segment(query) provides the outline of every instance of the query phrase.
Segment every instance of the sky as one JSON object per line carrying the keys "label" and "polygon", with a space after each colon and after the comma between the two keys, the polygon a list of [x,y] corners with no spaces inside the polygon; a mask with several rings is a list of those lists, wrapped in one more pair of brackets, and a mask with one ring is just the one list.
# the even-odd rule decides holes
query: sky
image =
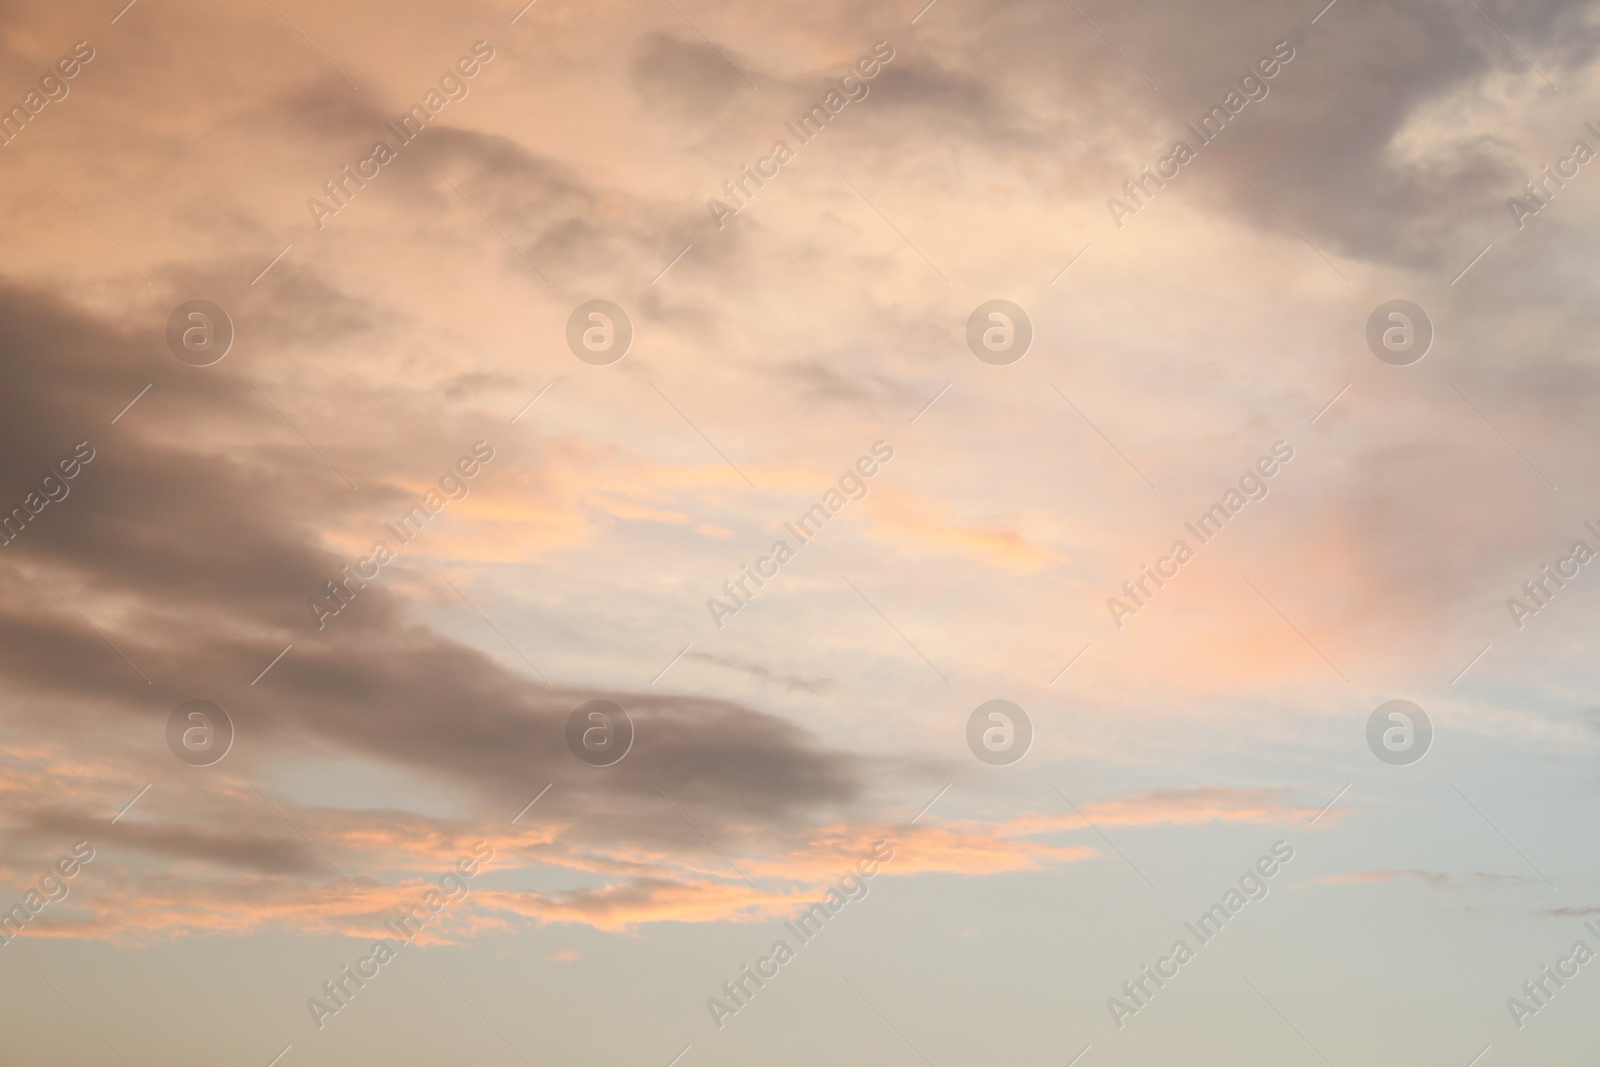
{"label": "sky", "polygon": [[671,0],[308,4],[303,0],[0,0],[0,1058],[37,1065],[304,1067],[349,1062],[675,1067],[842,1065],[1543,1064],[1587,1055],[1600,988],[1600,700],[1600,492],[1595,238],[1600,203],[1600,9],[1545,0],[1241,0],[1220,4],[936,0],[908,5]]}

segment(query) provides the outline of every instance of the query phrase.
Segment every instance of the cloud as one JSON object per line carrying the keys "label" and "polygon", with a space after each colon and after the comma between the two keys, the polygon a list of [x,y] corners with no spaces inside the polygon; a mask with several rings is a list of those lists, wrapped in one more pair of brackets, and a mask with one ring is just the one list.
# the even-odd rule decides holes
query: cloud
{"label": "cloud", "polygon": [[[1125,826],[1166,824],[1179,825],[1218,821],[1272,824],[1304,821],[1321,810],[1319,805],[1298,803],[1290,800],[1288,790],[1281,788],[1246,789],[1233,787],[1202,786],[1151,790],[1123,799],[1082,804],[1083,813],[1098,825]],[[1324,813],[1324,818],[1338,818],[1344,813],[1338,808]]]}
{"label": "cloud", "polygon": [[[1422,882],[1433,889],[1455,891],[1466,889],[1498,889],[1535,884],[1537,880],[1524,877],[1480,872],[1458,875],[1414,869],[1390,869],[1350,873],[1319,878],[1317,882],[1327,884],[1352,884],[1356,885],[1379,884],[1411,879]],[[1556,909],[1549,914],[1559,914],[1563,909]]]}
{"label": "cloud", "polygon": [[691,119],[711,120],[725,110],[730,99],[742,90],[749,90],[749,84],[716,47],[707,41],[691,41],[659,33],[646,33],[636,40],[630,66],[631,81],[644,106],[664,108]]}
{"label": "cloud", "polygon": [[[287,826],[262,833],[279,819],[231,770],[264,770],[286,753],[304,751],[431,779],[484,810],[514,811],[539,781],[560,783],[546,809],[569,811],[610,866],[643,849],[700,850],[703,839],[661,795],[664,788],[700,828],[736,836],[790,833],[866,803],[869,791],[863,757],[825,745],[786,719],[718,699],[541,685],[411,621],[400,592],[378,580],[359,590],[348,611],[319,632],[304,604],[344,562],[322,547],[318,527],[359,523],[377,500],[410,500],[416,486],[363,477],[366,489],[350,492],[303,441],[285,446],[281,415],[253,402],[226,363],[200,387],[165,368],[140,414],[106,431],[104,407],[150,370],[129,366],[149,357],[146,343],[49,299],[13,291],[0,295],[8,343],[36,357],[1,369],[7,415],[0,436],[18,457],[0,487],[21,499],[21,472],[46,469],[78,433],[92,432],[98,453],[73,482],[73,493],[34,520],[1,559],[0,670],[19,697],[70,709],[57,726],[34,723],[31,744],[10,746],[4,788],[14,796],[4,831],[18,841],[89,835],[137,867],[164,861],[316,881],[329,877],[326,862]],[[161,741],[169,708],[201,692],[219,697],[239,728],[239,750],[192,800],[207,821],[147,823],[175,768]],[[445,849],[436,818],[306,805],[281,796],[280,805],[328,854],[370,861],[404,840],[403,862],[411,867],[460,848],[458,826]],[[570,757],[561,738],[570,709],[599,694],[628,705],[640,734],[629,760],[598,777]],[[227,405],[238,443],[225,457],[171,435],[166,418],[207,401]],[[113,826],[95,809],[127,803],[139,778],[162,781],[141,809]],[[145,740],[129,758],[84,747],[130,727]],[[83,376],[84,388],[62,391],[54,375],[69,367]],[[251,682],[285,643],[295,646],[266,676]],[[916,775],[892,762],[876,774]],[[257,882],[232,883],[252,900]]]}
{"label": "cloud", "polygon": [[[1503,245],[1461,289],[1445,290],[1546,136],[1526,123],[1552,96],[1516,48],[1580,99],[1600,40],[1590,8],[1545,0],[1489,11],[1517,48],[1461,4],[1337,5],[1310,31],[1265,0],[1205,9],[1168,0],[1140,10],[997,1],[933,7],[913,33],[858,5],[718,11],[714,37],[763,87],[759,94],[670,11],[601,3],[505,42],[494,66],[323,232],[310,227],[303,201],[363,150],[457,50],[458,15],[413,11],[404,37],[344,61],[364,87],[357,95],[270,10],[155,22],[135,9],[98,66],[11,151],[30,156],[5,190],[15,218],[0,318],[0,505],[11,507],[80,439],[97,458],[0,556],[0,793],[10,873],[80,834],[104,849],[66,911],[41,918],[38,932],[130,940],[275,929],[371,936],[424,880],[483,838],[503,849],[504,869],[430,937],[461,938],[539,921],[627,931],[649,922],[764,921],[809,898],[877,834],[897,842],[892,877],[1037,871],[1098,856],[1085,819],[1102,828],[1297,823],[1319,810],[1289,788],[1161,788],[1042,814],[897,827],[882,812],[944,774],[920,746],[928,701],[875,658],[838,636],[837,604],[799,578],[782,587],[783,650],[699,644],[685,660],[727,669],[695,695],[647,681],[702,618],[698,575],[731,573],[743,543],[836,479],[836,462],[891,425],[903,450],[853,526],[884,587],[906,589],[908,631],[940,634],[972,674],[1047,678],[1079,644],[1041,669],[1002,627],[1063,630],[1127,545],[1163,547],[1184,499],[1215,499],[1205,458],[1297,424],[1342,383],[1373,289],[1429,282],[1454,374],[1534,457],[1557,456],[1581,485],[1585,460],[1552,427],[1593,423],[1586,235],[1574,196],[1538,220],[1549,239]],[[1333,658],[1398,619],[1434,645],[1487,596],[1470,584],[1533,543],[1536,481],[1484,502],[1457,492],[1522,462],[1430,373],[1430,362],[1402,388],[1361,379],[1261,519],[1260,540],[1212,550],[1155,608],[1202,627],[1130,631],[1122,677],[1095,683],[1090,658],[1069,680],[1098,711],[1137,696],[1146,715],[1218,717],[1321,665],[1264,605],[1231,602],[1228,551],[1283,573],[1263,585]],[[703,200],[879,36],[898,54],[861,103],[723,231],[708,224]],[[1283,36],[1297,58],[1134,228],[1114,239],[1104,200]],[[501,449],[472,492],[322,631],[305,606],[471,440]],[[1006,378],[971,363],[960,334],[971,305],[1011,287],[1037,311],[1038,349]],[[240,731],[230,760],[204,775],[176,766],[161,739],[170,708],[199,695],[226,705]],[[199,293],[226,302],[240,332],[229,359],[204,371],[174,362],[160,338],[170,308]],[[629,305],[638,346],[613,369],[576,365],[561,330],[578,299],[608,294]],[[627,761],[603,772],[577,764],[563,746],[565,716],[595,695],[626,705],[639,733]],[[1085,428],[1022,402],[1060,371],[1107,435],[1170,469],[1159,506],[1121,493],[1137,480]],[[42,8],[3,45],[20,70],[70,37],[72,14]],[[1381,870],[1332,879],[1484,889],[1510,877]],[[327,41],[372,41],[353,13],[327,9],[308,30]],[[884,706],[882,734],[842,725],[860,692]],[[1348,290],[1299,244],[1284,215],[1355,276]],[[1083,241],[1096,249],[1059,289],[1047,281]],[[968,404],[968,437],[937,428],[955,403]],[[91,223],[27,174],[54,174]],[[906,420],[947,382],[953,391],[915,428]],[[553,391],[514,426],[508,417],[550,381]],[[974,666],[987,621],[1000,651]],[[551,791],[513,828],[508,818],[548,784]],[[755,680],[762,703],[719,695]],[[148,783],[152,790],[116,825],[108,819]],[[1216,706],[1179,698],[1204,680]],[[1513,342],[1548,358],[1504,362]],[[721,448],[762,488],[748,494]]]}
{"label": "cloud", "polygon": [[760,681],[778,684],[793,691],[815,694],[832,689],[833,683],[826,679],[809,678],[792,675],[780,675],[761,664],[700,652],[690,652],[688,657],[747,675]]}

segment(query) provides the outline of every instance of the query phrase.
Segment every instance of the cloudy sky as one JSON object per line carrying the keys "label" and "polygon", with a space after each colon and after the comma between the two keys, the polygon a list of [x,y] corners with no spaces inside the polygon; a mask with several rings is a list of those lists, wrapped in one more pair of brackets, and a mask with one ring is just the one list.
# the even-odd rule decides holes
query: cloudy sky
{"label": "cloudy sky", "polygon": [[[1600,968],[1597,766],[1600,762],[1600,491],[1595,237],[1600,217],[1600,9],[1548,0],[1240,0],[1222,5],[1006,0],[733,4],[709,0],[308,4],[303,0],[0,1],[0,938],[0,1022],[11,1059],[38,1065],[322,1064],[843,1065],[1502,1064],[1569,1062],[1592,1047]],[[785,925],[821,901],[827,925],[809,942]],[[620,747],[584,748],[591,722]]]}

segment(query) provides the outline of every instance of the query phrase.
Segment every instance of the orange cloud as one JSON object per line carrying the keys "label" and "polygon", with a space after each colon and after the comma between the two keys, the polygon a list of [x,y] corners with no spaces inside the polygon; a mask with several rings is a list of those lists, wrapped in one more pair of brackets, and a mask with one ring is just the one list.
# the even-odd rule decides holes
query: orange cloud
{"label": "orange cloud", "polygon": [[[777,919],[822,896],[882,841],[894,851],[876,877],[942,873],[972,876],[1050,869],[1100,856],[1096,847],[1041,840],[1049,835],[1086,833],[1085,816],[1100,828],[1225,822],[1272,823],[1304,820],[1318,809],[1289,800],[1286,789],[1207,786],[1157,790],[1082,804],[1080,811],[1032,813],[1002,820],[931,819],[920,824],[837,822],[786,833],[751,827],[728,843],[730,861],[691,842],[670,848],[604,841],[550,817],[518,826],[441,822],[408,812],[291,807],[293,821],[352,877],[315,873],[327,861],[308,854],[300,867],[283,867],[299,843],[286,831],[240,833],[241,849],[222,859],[206,845],[233,816],[259,823],[260,798],[241,782],[221,779],[205,819],[175,824],[168,816],[143,822],[138,813],[101,834],[102,854],[65,902],[28,927],[27,936],[78,937],[136,944],[176,936],[245,935],[269,929],[369,938],[394,936],[384,925],[408,911],[458,861],[486,841],[496,852],[473,882],[470,896],[446,908],[418,936],[423,943],[455,941],[515,929],[524,922],[577,924],[620,933],[650,923],[756,922]],[[551,891],[515,887],[531,873],[551,868],[582,876],[579,888]],[[0,762],[0,795],[35,784],[8,751]],[[1423,873],[1378,871],[1366,880]]]}
{"label": "orange cloud", "polygon": [[952,552],[980,559],[993,566],[1022,574],[1034,573],[1058,561],[1056,554],[1032,542],[1024,531],[1012,525],[970,523],[951,517],[947,508],[927,498],[905,490],[885,485],[875,490],[876,504],[870,511],[869,525],[874,536],[897,546],[923,550]]}
{"label": "orange cloud", "polygon": [[[1209,822],[1243,822],[1265,824],[1304,821],[1322,810],[1318,806],[1298,804],[1286,799],[1287,790],[1274,788],[1252,789],[1212,786],[1150,790],[1129,797],[1078,805],[1084,817],[1097,826],[1128,826],[1181,825]],[[1084,821],[1075,812],[1027,815],[1009,821],[1014,833],[1039,834],[1084,827]],[[1343,814],[1339,809],[1331,809],[1322,818],[1333,819]]]}

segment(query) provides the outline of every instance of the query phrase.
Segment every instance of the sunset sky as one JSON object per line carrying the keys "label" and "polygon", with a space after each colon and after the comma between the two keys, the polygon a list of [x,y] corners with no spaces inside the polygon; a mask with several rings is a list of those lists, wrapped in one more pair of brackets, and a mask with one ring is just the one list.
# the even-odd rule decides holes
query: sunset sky
{"label": "sunset sky", "polygon": [[[1350,1065],[1570,1064],[1591,1053],[1600,994],[1600,663],[1600,357],[1600,6],[1539,0],[843,3],[199,0],[0,2],[0,1060],[46,1067],[481,1063],[531,1067]],[[1384,758],[1374,709],[1400,699],[1424,709],[1423,758]],[[620,760],[579,757],[593,699],[624,710],[633,736]],[[1028,716],[1008,756],[984,759],[982,704],[1003,699]],[[188,751],[189,722],[223,734],[232,727],[220,759]],[[812,943],[789,926],[819,900],[830,917]],[[1190,929],[1217,904],[1229,918],[1214,940]]]}

